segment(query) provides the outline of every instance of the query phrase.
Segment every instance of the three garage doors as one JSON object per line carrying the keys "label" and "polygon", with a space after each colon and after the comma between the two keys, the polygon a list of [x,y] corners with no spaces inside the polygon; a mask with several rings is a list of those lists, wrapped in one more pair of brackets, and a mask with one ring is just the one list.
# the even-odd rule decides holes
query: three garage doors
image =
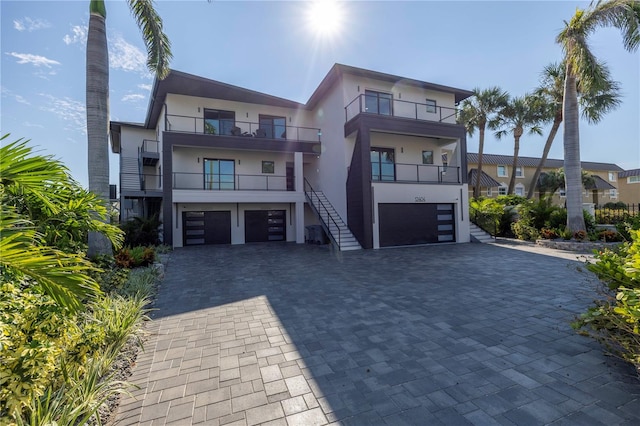
{"label": "three garage doors", "polygon": [[[192,211],[183,213],[183,239],[184,245],[224,244],[231,244],[231,211]],[[255,242],[286,241],[286,210],[245,210],[244,214],[245,224],[245,242]]]}

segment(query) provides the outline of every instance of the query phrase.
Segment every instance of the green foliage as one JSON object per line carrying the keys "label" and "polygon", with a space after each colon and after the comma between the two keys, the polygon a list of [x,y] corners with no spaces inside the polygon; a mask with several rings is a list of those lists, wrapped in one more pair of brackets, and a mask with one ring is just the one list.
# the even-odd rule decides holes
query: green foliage
{"label": "green foliage", "polygon": [[121,225],[121,228],[125,233],[124,245],[132,247],[139,246],[150,246],[159,244],[159,234],[158,230],[161,223],[156,214],[152,218],[142,218],[136,217],[128,221]]}
{"label": "green foliage", "polygon": [[113,256],[103,255],[98,255],[93,260],[94,263],[99,269],[91,273],[91,275],[99,284],[101,290],[105,293],[109,293],[118,292],[123,289],[128,280],[130,274],[130,270],[126,268],[118,267]]}
{"label": "green foliage", "polygon": [[470,215],[474,223],[487,232],[492,235],[495,235],[499,225],[501,216],[502,216],[504,211],[502,205],[492,198],[479,198],[470,200]]}
{"label": "green foliage", "polygon": [[124,296],[135,298],[146,297],[148,298],[154,292],[155,284],[159,275],[156,270],[152,268],[137,268],[132,270],[126,283],[126,284],[118,293]]}
{"label": "green foliage", "polygon": [[527,201],[526,197],[515,195],[503,195],[496,197],[496,201],[502,205],[505,206],[515,206],[520,205]]}
{"label": "green foliage", "polygon": [[540,231],[540,237],[544,239],[555,239],[559,237],[559,234],[557,230],[552,228],[542,228]]}
{"label": "green foliage", "polygon": [[620,242],[624,240],[624,238],[621,234],[616,231],[608,230],[603,230],[597,233],[598,239],[598,240],[606,242]]}
{"label": "green foliage", "polygon": [[624,202],[620,201],[616,202],[609,202],[605,203],[603,207],[606,209],[625,209],[625,210],[629,207]]}
{"label": "green foliage", "polygon": [[580,230],[573,233],[573,239],[580,241],[584,241],[587,240],[588,236],[588,234],[587,232],[583,230]]}
{"label": "green foliage", "polygon": [[615,225],[618,232],[623,236],[625,240],[629,241],[631,238],[630,231],[635,230],[640,230],[640,215],[634,215],[636,216],[629,215],[623,222],[619,222]]}
{"label": "green foliage", "polygon": [[640,368],[640,231],[631,231],[632,242],[625,243],[615,250],[604,250],[596,255],[597,262],[587,265],[588,269],[594,273],[606,286],[608,291],[605,299],[595,301],[595,305],[573,322],[572,326],[581,333],[590,336],[602,343],[608,351],[616,355]]}
{"label": "green foliage", "polygon": [[131,248],[126,247],[122,249],[116,254],[115,259],[116,265],[123,268],[132,268],[148,266],[154,262],[155,258],[155,251],[153,247],[146,247],[139,246]]}
{"label": "green foliage", "polygon": [[540,234],[536,228],[528,225],[524,221],[520,221],[516,222],[511,225],[512,230],[517,238],[521,240],[534,241],[539,238]]}

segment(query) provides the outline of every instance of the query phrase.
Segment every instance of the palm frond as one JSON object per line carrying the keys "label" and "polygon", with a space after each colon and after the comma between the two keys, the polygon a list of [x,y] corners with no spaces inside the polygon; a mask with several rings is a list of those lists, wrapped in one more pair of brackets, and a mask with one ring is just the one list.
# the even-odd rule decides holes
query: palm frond
{"label": "palm frond", "polygon": [[147,49],[147,67],[151,72],[156,74],[159,79],[164,79],[170,71],[169,65],[172,55],[170,42],[167,36],[163,31],[163,25],[162,20],[156,11],[152,0],[127,0],[130,9],[142,33],[145,45]]}

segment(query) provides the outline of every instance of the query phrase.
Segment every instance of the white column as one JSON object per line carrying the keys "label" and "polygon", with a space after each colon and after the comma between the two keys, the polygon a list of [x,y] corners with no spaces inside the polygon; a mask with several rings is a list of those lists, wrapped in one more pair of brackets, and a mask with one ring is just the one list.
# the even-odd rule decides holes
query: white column
{"label": "white column", "polygon": [[[303,161],[303,156],[301,152],[294,152],[294,167],[295,191],[302,194],[304,190]],[[295,203],[296,238],[296,243],[301,244],[305,243],[304,236],[304,201],[299,201]]]}

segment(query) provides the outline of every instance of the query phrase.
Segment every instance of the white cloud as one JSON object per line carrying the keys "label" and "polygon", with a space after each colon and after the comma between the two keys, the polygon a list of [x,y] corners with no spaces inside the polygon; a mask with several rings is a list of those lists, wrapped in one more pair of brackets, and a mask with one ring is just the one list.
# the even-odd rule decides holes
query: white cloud
{"label": "white cloud", "polygon": [[41,19],[34,19],[27,17],[23,19],[14,20],[14,29],[22,32],[26,30],[30,32],[42,29],[50,28],[52,25],[48,21]]}
{"label": "white cloud", "polygon": [[143,90],[150,91],[151,91],[152,87],[152,85],[150,84],[138,84],[138,86],[137,87]]}
{"label": "white cloud", "polygon": [[48,68],[52,68],[52,65],[59,65],[61,64],[57,61],[47,58],[43,56],[25,53],[9,52],[5,54],[18,58],[17,64],[31,64],[37,67],[44,66]]}
{"label": "white cloud", "polygon": [[27,105],[31,105],[23,96],[19,95],[15,95],[15,97],[14,97],[17,102]]}
{"label": "white cloud", "polygon": [[21,103],[26,105],[30,105],[32,104],[28,101],[22,96],[14,93],[10,90],[3,86],[2,88],[1,86],[1,92],[4,98],[5,97],[9,97],[13,98],[16,102]]}
{"label": "white cloud", "polygon": [[33,127],[40,128],[44,128],[44,126],[40,124],[36,123],[32,123],[28,121],[24,121],[22,125],[26,127]]}
{"label": "white cloud", "polygon": [[50,112],[66,121],[70,123],[70,129],[76,131],[80,131],[86,135],[86,109],[84,103],[67,97],[63,98],[58,98],[49,94],[40,93],[40,95],[49,100],[39,108],[44,111]]}
{"label": "white cloud", "polygon": [[72,34],[68,34],[63,37],[63,41],[68,45],[77,43],[81,43],[82,45],[86,45],[88,26],[84,25],[76,25],[71,28]]}
{"label": "white cloud", "polygon": [[126,94],[121,100],[124,102],[136,102],[145,99],[145,95],[141,94]]}
{"label": "white cloud", "polygon": [[109,64],[111,69],[120,70],[127,72],[135,72],[145,76],[150,76],[146,66],[146,62],[147,58],[146,53],[142,51],[135,46],[129,43],[120,35],[116,35],[108,40],[109,42]]}

